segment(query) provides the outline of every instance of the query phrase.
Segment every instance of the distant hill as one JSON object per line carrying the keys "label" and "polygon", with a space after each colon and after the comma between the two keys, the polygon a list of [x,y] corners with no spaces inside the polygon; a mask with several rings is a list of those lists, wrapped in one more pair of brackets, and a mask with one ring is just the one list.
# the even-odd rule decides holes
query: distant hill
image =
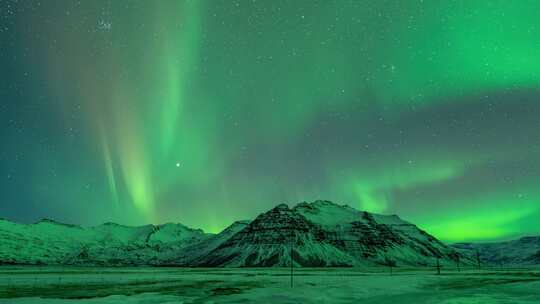
{"label": "distant hill", "polygon": [[192,229],[180,224],[149,225],[137,227],[132,227],[109,223],[93,227],[85,228],[79,226],[62,224],[49,219],[45,219],[33,224],[19,224],[0,219],[0,263],[9,264],[78,264],[107,265],[124,265],[159,264],[168,256],[191,244],[200,242],[210,236],[201,230]]}
{"label": "distant hill", "polygon": [[536,265],[540,264],[540,236],[531,236],[504,242],[478,243],[461,243],[453,244],[453,247],[468,255],[473,256],[478,252],[482,263],[493,265]]}
{"label": "distant hill", "polygon": [[328,201],[316,201],[312,203],[301,203],[292,208],[282,204],[260,215],[251,221],[237,221],[218,234],[211,234],[179,224],[151,225],[132,227],[109,223],[93,227],[84,227],[63,224],[50,220],[43,220],[34,224],[19,224],[0,219],[0,263],[7,264],[82,265],[99,265],[106,266],[129,265],[231,267],[260,267],[289,266],[292,258],[294,265],[315,267],[334,266],[386,265],[390,263],[399,265],[432,266],[438,257],[442,264],[455,264],[458,259],[464,264],[471,264],[471,259],[454,247],[448,246],[414,225],[395,216],[381,215],[359,211],[344,205],[338,205]]}

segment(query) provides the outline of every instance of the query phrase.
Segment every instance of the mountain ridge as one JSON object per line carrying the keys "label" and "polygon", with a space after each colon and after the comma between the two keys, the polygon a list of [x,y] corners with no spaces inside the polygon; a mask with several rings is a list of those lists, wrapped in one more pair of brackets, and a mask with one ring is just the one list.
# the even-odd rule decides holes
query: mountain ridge
{"label": "mountain ridge", "polygon": [[250,220],[236,221],[217,234],[207,233],[200,229],[191,228],[179,223],[167,223],[159,225],[127,226],[110,222],[95,226],[86,227],[60,223],[54,220],[46,219],[33,224],[19,224],[8,221],[0,222],[0,263],[13,264],[101,265],[106,266],[129,265],[214,267],[278,267],[293,264],[298,267],[353,266],[368,266],[393,264],[416,266],[432,266],[438,258],[442,264],[473,263],[471,258],[460,249],[447,245],[425,231],[395,215],[382,215],[357,210],[347,205],[341,205],[325,200],[318,200],[310,203],[302,202],[291,207],[282,203]]}
{"label": "mountain ridge", "polygon": [[467,242],[452,244],[453,247],[461,251],[470,255],[474,255],[478,252],[481,262],[493,265],[536,265],[540,264],[540,236],[525,236],[518,239],[498,242],[473,243]]}

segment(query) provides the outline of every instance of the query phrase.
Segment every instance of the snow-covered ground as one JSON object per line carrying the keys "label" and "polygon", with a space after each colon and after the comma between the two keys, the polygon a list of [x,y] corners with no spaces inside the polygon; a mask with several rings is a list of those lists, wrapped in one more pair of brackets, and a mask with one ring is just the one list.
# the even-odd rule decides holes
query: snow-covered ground
{"label": "snow-covered ground", "polygon": [[216,268],[212,269],[162,268],[102,268],[14,267],[0,267],[0,303],[86,303],[255,303],[350,303],[360,301],[366,303],[540,303],[540,269],[507,269],[451,271],[443,269],[442,275],[436,275],[434,269],[395,269],[392,275],[384,268],[362,269],[352,268],[294,269],[293,288],[291,284],[290,268]]}

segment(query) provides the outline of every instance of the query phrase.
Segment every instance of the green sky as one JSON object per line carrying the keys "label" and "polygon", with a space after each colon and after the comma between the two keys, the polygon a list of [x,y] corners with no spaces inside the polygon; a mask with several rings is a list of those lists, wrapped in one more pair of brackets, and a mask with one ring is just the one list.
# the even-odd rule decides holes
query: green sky
{"label": "green sky", "polygon": [[536,189],[540,178],[540,89],[540,25],[538,1],[208,1],[97,1],[14,2],[2,3],[2,81],[0,117],[3,123],[0,186],[7,203],[0,206],[0,216],[27,223],[43,217],[88,225],[109,221],[131,224],[178,222],[216,233],[235,220],[249,219],[277,204],[326,199],[368,211],[397,214],[446,241],[499,240],[540,232],[540,192]]}

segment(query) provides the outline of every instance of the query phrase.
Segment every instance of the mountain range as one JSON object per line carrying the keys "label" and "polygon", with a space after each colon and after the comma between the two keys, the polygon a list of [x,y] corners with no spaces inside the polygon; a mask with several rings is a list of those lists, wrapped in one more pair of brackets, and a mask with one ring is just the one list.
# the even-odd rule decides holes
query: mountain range
{"label": "mountain range", "polygon": [[[128,266],[133,265],[207,267],[282,267],[291,265],[291,259],[294,267],[337,267],[385,265],[390,266],[433,266],[438,259],[441,265],[475,264],[472,252],[478,248],[487,261],[491,246],[468,244],[447,245],[413,224],[393,215],[383,215],[360,211],[346,205],[340,205],[327,201],[320,200],[310,203],[300,203],[293,207],[281,204],[251,220],[235,222],[219,233],[213,234],[172,223],[132,227],[111,223],[90,227],[64,224],[45,219],[33,224],[20,224],[0,219],[0,264]],[[530,241],[538,246],[530,249],[530,258],[522,259],[517,249],[510,261],[517,263],[527,262],[538,263],[540,238]],[[522,240],[523,246],[526,247],[527,240]]]}
{"label": "mountain range", "polygon": [[482,262],[491,265],[498,265],[502,266],[507,265],[520,265],[527,266],[540,264],[540,236],[528,236],[515,240],[502,242],[480,243],[461,243],[453,244],[453,247],[470,256],[475,256],[477,252]]}

